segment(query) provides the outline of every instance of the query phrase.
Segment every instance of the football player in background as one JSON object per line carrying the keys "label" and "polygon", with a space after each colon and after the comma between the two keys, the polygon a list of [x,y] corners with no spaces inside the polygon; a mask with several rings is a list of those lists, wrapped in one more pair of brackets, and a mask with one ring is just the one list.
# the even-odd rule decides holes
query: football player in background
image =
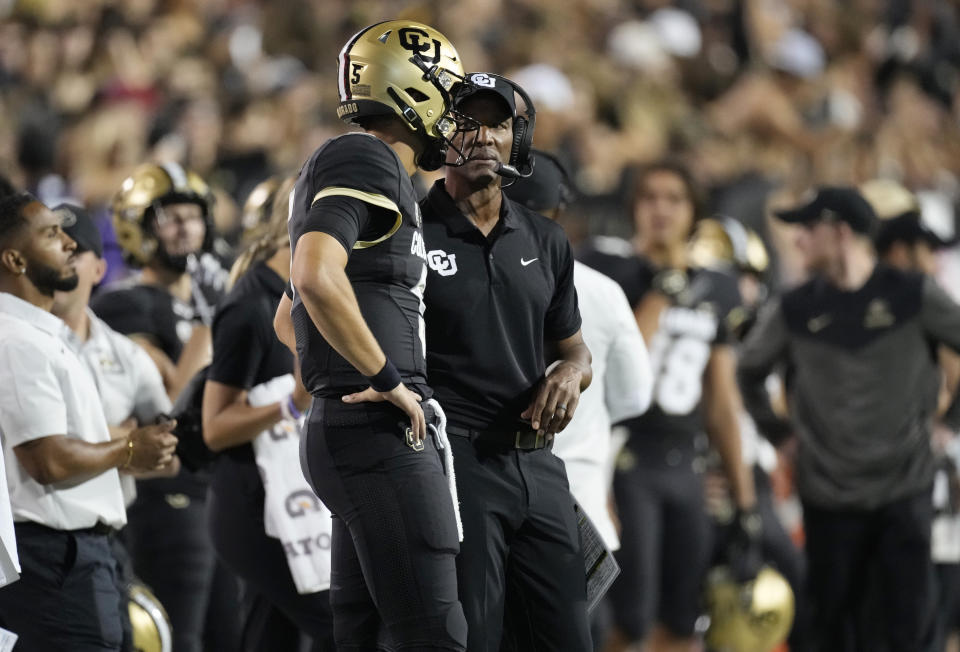
{"label": "football player in background", "polygon": [[622,527],[621,548],[616,556],[623,570],[610,591],[616,628],[607,649],[622,650],[632,643],[645,641],[651,651],[689,650],[695,642],[695,623],[700,614],[701,587],[712,556],[711,526],[704,507],[703,462],[698,445],[704,430],[720,457],[735,509],[727,557],[737,581],[754,578],[760,566],[759,541],[761,522],[757,510],[751,471],[742,463],[739,420],[740,400],[735,381],[735,362],[728,316],[740,306],[740,296],[733,277],[691,266],[687,244],[698,210],[698,191],[687,169],[667,160],[643,169],[637,177],[631,208],[636,230],[633,254],[625,257],[587,251],[582,261],[619,281],[631,303],[649,350],[655,380],[651,407],[644,415],[628,422],[630,435],[618,458],[614,481],[614,493]]}

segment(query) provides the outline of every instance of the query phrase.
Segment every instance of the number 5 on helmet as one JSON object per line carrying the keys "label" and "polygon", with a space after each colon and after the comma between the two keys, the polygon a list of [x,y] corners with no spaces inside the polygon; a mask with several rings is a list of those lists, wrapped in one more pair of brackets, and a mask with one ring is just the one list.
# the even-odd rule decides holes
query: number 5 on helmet
{"label": "number 5 on helmet", "polygon": [[360,127],[365,116],[397,115],[416,133],[422,136],[427,146],[417,162],[418,167],[428,170],[438,169],[443,163],[445,151],[456,128],[455,122],[449,114],[454,86],[463,80],[464,70],[459,56],[450,41],[434,28],[411,21],[397,20],[379,23],[366,27],[351,38],[340,53],[338,83],[340,103],[337,110],[339,118]]}

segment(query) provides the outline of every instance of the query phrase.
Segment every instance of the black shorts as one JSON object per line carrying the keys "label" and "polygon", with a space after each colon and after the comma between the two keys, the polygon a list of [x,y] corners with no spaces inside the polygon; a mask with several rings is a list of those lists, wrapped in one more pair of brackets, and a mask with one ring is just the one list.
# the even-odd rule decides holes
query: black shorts
{"label": "black shorts", "polygon": [[465,650],[466,624],[457,593],[455,556],[460,550],[453,507],[440,453],[430,438],[419,452],[406,445],[404,433],[409,424],[407,416],[390,404],[348,405],[337,399],[315,399],[301,446],[301,460],[306,478],[333,514],[331,596],[335,637],[338,650]]}
{"label": "black shorts", "polygon": [[712,548],[712,527],[705,512],[703,478],[686,466],[669,468],[661,466],[651,468],[638,465],[628,470],[615,472],[613,487],[621,525],[621,549],[614,554],[621,567],[621,573],[610,590],[616,625],[633,641],[644,640],[655,622],[659,622],[676,636],[692,636],[700,613],[702,584],[709,567]]}

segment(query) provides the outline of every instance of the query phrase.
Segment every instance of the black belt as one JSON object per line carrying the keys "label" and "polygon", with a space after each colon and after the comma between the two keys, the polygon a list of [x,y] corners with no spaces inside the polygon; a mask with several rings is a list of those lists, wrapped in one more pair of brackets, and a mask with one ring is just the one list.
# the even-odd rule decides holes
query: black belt
{"label": "black belt", "polygon": [[469,438],[471,442],[496,445],[522,450],[532,450],[545,448],[551,445],[553,440],[553,435],[542,434],[532,430],[507,431],[503,430],[479,430],[463,428],[447,424],[446,430],[448,434],[456,436]]}
{"label": "black belt", "polygon": [[116,534],[119,530],[109,525],[99,521],[94,526],[87,528],[64,530],[54,528],[32,521],[18,521],[14,523],[16,529],[23,528],[32,529],[53,534],[89,534],[101,536],[108,536]]}

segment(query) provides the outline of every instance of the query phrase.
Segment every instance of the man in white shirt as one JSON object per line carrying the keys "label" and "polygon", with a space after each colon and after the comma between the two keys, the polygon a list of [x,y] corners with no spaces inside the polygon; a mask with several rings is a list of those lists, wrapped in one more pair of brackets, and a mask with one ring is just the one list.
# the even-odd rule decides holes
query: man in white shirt
{"label": "man in white shirt", "polygon": [[[162,414],[168,414],[172,407],[159,371],[147,352],[130,339],[114,330],[95,315],[88,305],[93,288],[103,279],[106,269],[100,232],[87,212],[78,206],[63,204],[52,209],[66,225],[62,229],[76,242],[75,267],[78,279],[77,287],[70,292],[55,292],[52,312],[66,324],[62,337],[85,365],[95,381],[107,423],[116,436],[138,425],[151,424]],[[120,478],[126,505],[130,504],[136,496],[135,482],[131,474],[123,474]],[[175,458],[172,465],[161,472],[165,475],[175,475],[180,465]]]}
{"label": "man in white shirt", "polygon": [[75,243],[62,230],[61,219],[34,197],[24,192],[0,200],[0,373],[6,380],[0,396],[0,429],[22,573],[21,580],[0,590],[0,625],[18,634],[22,650],[116,650],[121,644],[120,610],[126,606],[118,591],[108,534],[126,522],[118,470],[137,472],[154,471],[170,462],[176,442],[170,422],[133,430],[128,436],[111,440],[95,384],[83,364],[61,339],[64,323],[50,313],[55,290],[71,290],[77,283],[74,257]]}

